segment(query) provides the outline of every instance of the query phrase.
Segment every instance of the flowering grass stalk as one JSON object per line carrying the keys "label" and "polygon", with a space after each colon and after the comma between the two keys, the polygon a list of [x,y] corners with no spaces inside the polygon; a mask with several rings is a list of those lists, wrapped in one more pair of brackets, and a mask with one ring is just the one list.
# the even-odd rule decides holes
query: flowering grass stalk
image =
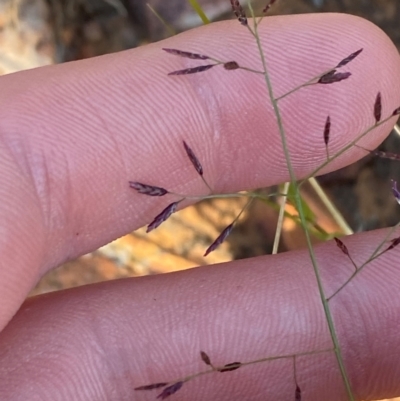
{"label": "flowering grass stalk", "polygon": [[[258,29],[263,17],[255,18],[250,2],[248,5],[251,13],[253,24],[251,28],[245,10],[238,0],[230,0],[232,10],[239,22],[254,38],[262,64],[262,70],[257,70],[241,65],[234,60],[224,61],[208,55],[181,49],[163,48],[165,52],[172,56],[188,58],[194,61],[194,66],[168,73],[168,75],[176,76],[200,73],[206,73],[213,68],[222,67],[228,72],[239,69],[262,76],[268,92],[270,102],[274,110],[286,163],[290,178],[290,189],[293,194],[292,200],[296,207],[299,220],[304,231],[309,255],[317,283],[322,305],[332,341],[331,349],[317,350],[287,355],[270,356],[247,362],[231,362],[219,367],[212,364],[211,359],[204,351],[200,351],[201,360],[206,364],[208,370],[168,382],[155,383],[138,387],[135,390],[151,390],[164,388],[156,398],[164,399],[174,394],[182,388],[185,383],[199,376],[214,373],[224,373],[243,368],[248,365],[282,359],[293,359],[293,393],[295,401],[302,401],[301,383],[297,379],[296,357],[329,352],[334,352],[348,397],[350,401],[355,399],[343,359],[340,345],[330,309],[329,302],[372,261],[400,244],[400,237],[389,240],[395,226],[364,263],[357,265],[353,259],[350,251],[343,241],[335,236],[334,240],[338,248],[353,265],[354,271],[350,276],[333,294],[328,297],[323,286],[310,234],[310,226],[300,193],[300,188],[306,180],[313,177],[334,160],[353,147],[357,146],[380,157],[400,160],[400,155],[383,152],[370,151],[359,146],[358,142],[375,129],[400,114],[400,106],[384,118],[381,92],[376,95],[371,112],[374,121],[372,125],[357,135],[355,139],[332,155],[329,150],[329,144],[332,134],[331,129],[335,120],[328,114],[321,135],[321,142],[325,145],[326,161],[317,167],[306,179],[298,181],[295,175],[279,105],[281,100],[297,91],[316,85],[341,85],[352,76],[352,72],[342,70],[363,53],[363,48],[354,51],[327,70],[276,98],[268,70],[268,64],[261,41]],[[164,210],[159,213],[149,225],[147,231],[155,229],[175,212],[180,203],[193,197],[173,193],[162,187],[131,181],[129,185],[139,193],[149,196],[163,196],[170,195],[179,196],[179,200],[169,204]],[[216,195],[205,178],[205,170],[199,158],[184,140],[183,145],[187,157],[211,194],[198,197],[203,199],[219,196],[238,196],[239,194]],[[253,199],[261,197],[254,192],[240,194],[250,199],[231,224],[229,224],[206,250],[205,255],[215,250],[229,235],[234,228],[235,223]],[[393,182],[392,191],[395,198],[400,204],[400,192],[397,187],[397,183]],[[276,0],[270,0],[263,9],[265,14]],[[287,187],[284,196],[288,196]]]}

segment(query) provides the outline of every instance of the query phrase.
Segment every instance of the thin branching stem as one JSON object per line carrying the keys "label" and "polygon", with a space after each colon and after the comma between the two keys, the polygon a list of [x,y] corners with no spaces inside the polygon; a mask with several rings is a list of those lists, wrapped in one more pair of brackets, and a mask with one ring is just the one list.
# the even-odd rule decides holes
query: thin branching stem
{"label": "thin branching stem", "polygon": [[348,279],[329,297],[327,299],[328,303],[332,299],[348,285],[366,266],[374,260],[380,257],[385,251],[380,252],[380,251],[394,231],[400,226],[400,222],[394,226],[389,229],[383,240],[381,242],[375,249],[371,256],[360,266],[356,269]]}
{"label": "thin branching stem", "polygon": [[[245,362],[240,362],[240,368],[251,365],[268,362],[287,359],[292,359],[296,357],[309,356],[332,352],[333,351],[332,347],[327,349],[324,349],[311,351],[301,352],[294,354],[289,354],[274,356],[266,357],[258,359]],[[210,369],[204,370],[188,376],[170,381],[168,383],[187,382],[204,375],[211,374],[216,372],[220,372],[227,366],[225,365],[223,366],[211,366]]]}
{"label": "thin branching stem", "polygon": [[[339,341],[336,332],[328,301],[326,300],[325,291],[323,285],[307,225],[297,181],[291,161],[290,154],[286,139],[286,135],[277,101],[275,98],[267,67],[266,59],[258,31],[257,25],[254,25],[254,32],[259,53],[261,57],[264,73],[265,80],[269,95],[276,117],[287,166],[294,192],[296,205],[305,235],[308,249],[319,291],[321,300],[327,321],[336,357],[349,401],[355,401],[351,385],[346,370],[341,352]],[[254,14],[250,1],[249,6],[254,19]]]}

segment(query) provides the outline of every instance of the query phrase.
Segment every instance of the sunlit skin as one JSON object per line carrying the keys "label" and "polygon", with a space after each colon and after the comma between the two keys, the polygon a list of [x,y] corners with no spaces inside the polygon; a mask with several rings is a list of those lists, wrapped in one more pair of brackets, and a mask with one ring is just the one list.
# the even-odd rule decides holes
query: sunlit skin
{"label": "sunlit skin", "polygon": [[[230,192],[277,184],[289,179],[274,116],[262,76],[239,70],[228,71],[221,66],[194,75],[168,76],[169,72],[193,67],[193,61],[165,53],[162,48],[181,49],[260,69],[259,53],[247,29],[236,21],[212,24],[139,49],[78,62],[32,70],[0,78],[0,257],[0,400],[112,401],[156,399],[159,390],[133,391],[135,387],[158,382],[169,382],[206,369],[199,352],[204,350],[216,366],[282,355],[316,352],[296,359],[296,377],[305,400],[345,400],[344,388],[333,352],[317,353],[332,346],[308,254],[305,250],[205,267],[164,275],[113,281],[44,295],[25,301],[26,296],[45,272],[150,222],[167,204],[164,198],[145,196],[128,187],[131,180],[161,186],[186,195],[204,193],[204,184],[181,150],[183,139],[196,151],[208,182],[215,192]],[[331,119],[329,153],[333,155],[374,122],[374,103],[378,92],[382,93],[382,119],[400,106],[400,61],[396,48],[380,30],[365,20],[344,15],[325,14],[267,18],[259,28],[276,97],[335,65],[358,48],[364,51],[344,69],[353,75],[336,84],[304,87],[279,102],[294,170],[298,178],[305,177],[326,160],[324,126],[328,114]],[[348,374],[356,399],[376,399],[400,395],[400,341],[399,252],[398,246],[374,261],[329,302]],[[170,400],[291,400],[296,396],[292,358],[246,366],[230,372],[208,374],[184,384]],[[354,266],[332,241],[315,248],[325,290],[329,297],[354,272]],[[356,264],[365,261],[386,233],[381,231],[355,235],[344,240]],[[396,121],[395,117],[366,136],[359,145],[372,150],[383,141]],[[348,165],[367,153],[355,146],[323,169],[324,173]]]}

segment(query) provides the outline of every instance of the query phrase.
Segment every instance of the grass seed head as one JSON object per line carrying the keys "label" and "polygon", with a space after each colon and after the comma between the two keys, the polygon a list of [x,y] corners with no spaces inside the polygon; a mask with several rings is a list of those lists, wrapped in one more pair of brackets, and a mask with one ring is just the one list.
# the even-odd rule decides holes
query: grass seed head
{"label": "grass seed head", "polygon": [[265,13],[267,13],[272,6],[273,6],[276,1],[277,0],[270,0],[265,7],[262,12]]}
{"label": "grass seed head", "polygon": [[240,68],[239,64],[238,63],[234,61],[229,61],[231,62],[227,62],[223,64],[224,68],[227,70],[235,70]]}
{"label": "grass seed head", "polygon": [[188,157],[199,175],[202,176],[203,174],[203,168],[199,160],[196,156],[193,151],[187,144],[184,140],[183,142],[184,148]]}
{"label": "grass seed head", "polygon": [[180,201],[178,201],[172,203],[165,208],[160,214],[158,214],[148,226],[146,232],[148,233],[155,229],[159,226],[165,221],[175,212]]}
{"label": "grass seed head", "polygon": [[168,53],[179,56],[192,59],[197,59],[204,60],[209,59],[209,57],[205,55],[189,52],[176,49],[166,48],[161,49]]}
{"label": "grass seed head", "polygon": [[328,116],[326,120],[326,122],[324,128],[324,142],[326,146],[328,145],[330,137],[330,129],[331,125],[330,116]]}
{"label": "grass seed head", "polygon": [[245,26],[248,25],[247,17],[243,8],[238,0],[230,0],[233,12],[238,19],[241,24]]}
{"label": "grass seed head", "polygon": [[169,75],[184,75],[197,73],[206,71],[215,66],[217,64],[209,64],[207,65],[203,65],[195,67],[188,68],[180,70],[174,71],[168,74]]}
{"label": "grass seed head", "polygon": [[201,358],[203,362],[207,365],[211,366],[211,361],[209,357],[204,351],[200,351]]}
{"label": "grass seed head", "polygon": [[139,193],[151,196],[162,196],[168,193],[169,192],[165,189],[160,187],[154,186],[149,185],[138,182],[133,181],[129,181],[129,186],[134,189]]}
{"label": "grass seed head", "polygon": [[180,381],[175,383],[170,386],[167,387],[155,398],[163,400],[170,396],[170,395],[174,394],[182,387],[184,383],[183,381]]}
{"label": "grass seed head", "polygon": [[233,223],[230,224],[230,225],[226,227],[216,239],[208,248],[205,253],[204,256],[206,256],[213,251],[221,244],[222,244],[229,235],[231,232],[233,228]]}
{"label": "grass seed head", "polygon": [[378,93],[375,100],[374,109],[374,114],[375,122],[378,123],[381,119],[382,109],[382,105],[381,94],[379,91]]}
{"label": "grass seed head", "polygon": [[362,48],[351,54],[347,57],[340,61],[336,67],[334,68],[340,68],[346,65],[355,59],[363,50],[363,48]]}
{"label": "grass seed head", "polygon": [[221,368],[218,369],[218,371],[222,373],[223,372],[227,372],[235,370],[240,368],[243,365],[239,362],[234,362],[225,365]]}
{"label": "grass seed head", "polygon": [[168,383],[163,382],[159,383],[155,383],[148,385],[146,385],[134,388],[134,390],[150,390],[157,389],[163,387],[164,387],[169,384]]}
{"label": "grass seed head", "polygon": [[340,73],[342,72],[336,72],[336,68],[323,75],[319,78],[318,83],[321,84],[330,84],[342,81],[343,80],[347,79],[351,76],[351,72],[346,72]]}

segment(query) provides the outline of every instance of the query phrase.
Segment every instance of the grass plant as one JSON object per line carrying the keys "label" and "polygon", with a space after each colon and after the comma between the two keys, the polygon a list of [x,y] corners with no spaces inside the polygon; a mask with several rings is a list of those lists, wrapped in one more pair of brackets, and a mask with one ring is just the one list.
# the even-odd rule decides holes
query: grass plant
{"label": "grass plant", "polygon": [[[335,237],[337,248],[353,265],[355,271],[337,289],[332,295],[328,296],[324,287],[311,238],[311,232],[315,228],[300,193],[301,186],[308,180],[313,179],[325,167],[351,148],[357,146],[379,157],[399,160],[400,156],[391,153],[372,151],[362,148],[359,142],[376,128],[389,121],[394,121],[400,113],[400,107],[383,116],[382,98],[381,93],[377,93],[375,99],[371,99],[371,113],[374,123],[335,153],[331,153],[329,147],[332,126],[335,120],[328,115],[322,125],[324,129],[321,133],[321,143],[325,145],[326,160],[304,179],[300,180],[295,175],[279,104],[281,100],[300,90],[305,90],[311,86],[338,85],[344,84],[346,80],[351,79],[351,63],[357,58],[362,56],[363,49],[354,49],[353,53],[346,55],[334,65],[284,94],[277,97],[269,75],[268,63],[259,32],[259,27],[265,16],[256,17],[250,3],[248,5],[252,19],[248,18],[245,10],[238,0],[230,0],[232,9],[238,21],[255,40],[263,69],[257,70],[240,64],[234,60],[222,60],[211,55],[200,54],[187,49],[162,49],[170,56],[189,58],[194,61],[193,67],[167,72],[171,76],[180,76],[200,73],[204,74],[211,69],[224,68],[229,75],[231,71],[240,70],[259,75],[265,86],[269,97],[268,107],[273,107],[290,181],[281,190],[282,204],[279,221],[279,227],[285,214],[284,205],[287,199],[294,203],[298,214],[290,216],[300,223],[304,231],[309,255],[318,287],[321,302],[330,334],[332,346],[327,349],[317,349],[310,352],[299,352],[295,354],[281,355],[268,355],[260,359],[249,361],[233,361],[221,366],[215,366],[212,362],[212,357],[203,350],[199,350],[200,357],[206,366],[206,370],[164,382],[159,382],[139,386],[135,389],[139,391],[159,390],[158,399],[168,398],[180,390],[187,382],[206,374],[226,373],[252,365],[282,359],[293,359],[293,399],[298,401],[302,399],[302,384],[297,380],[296,358],[306,355],[325,353],[334,353],[349,401],[355,401],[355,396],[343,358],[342,351],[329,304],[349,283],[367,267],[369,263],[400,244],[400,237],[391,238],[396,227],[389,231],[387,235],[368,258],[360,265],[356,264],[343,240]],[[254,199],[261,199],[269,203],[271,195],[266,196],[256,191],[227,194],[215,194],[212,188],[204,177],[204,168],[195,151],[184,140],[182,148],[205,187],[207,194],[196,198],[183,194],[177,194],[163,187],[146,184],[138,181],[130,181],[129,185],[139,193],[149,196],[172,196],[178,199],[167,205],[154,219],[149,225],[147,231],[155,229],[166,220],[176,211],[181,202],[187,199],[207,199],[217,197],[247,197],[249,200],[233,222],[226,227],[205,252],[205,256],[216,249],[229,235],[239,217]],[[392,189],[394,197],[400,202],[400,192],[395,181]],[[268,11],[276,0],[271,0],[265,5],[264,14]],[[280,228],[278,228],[274,247],[276,251],[279,242]],[[349,232],[351,231],[342,220],[341,225]],[[193,1],[193,6],[198,8],[198,3]]]}

